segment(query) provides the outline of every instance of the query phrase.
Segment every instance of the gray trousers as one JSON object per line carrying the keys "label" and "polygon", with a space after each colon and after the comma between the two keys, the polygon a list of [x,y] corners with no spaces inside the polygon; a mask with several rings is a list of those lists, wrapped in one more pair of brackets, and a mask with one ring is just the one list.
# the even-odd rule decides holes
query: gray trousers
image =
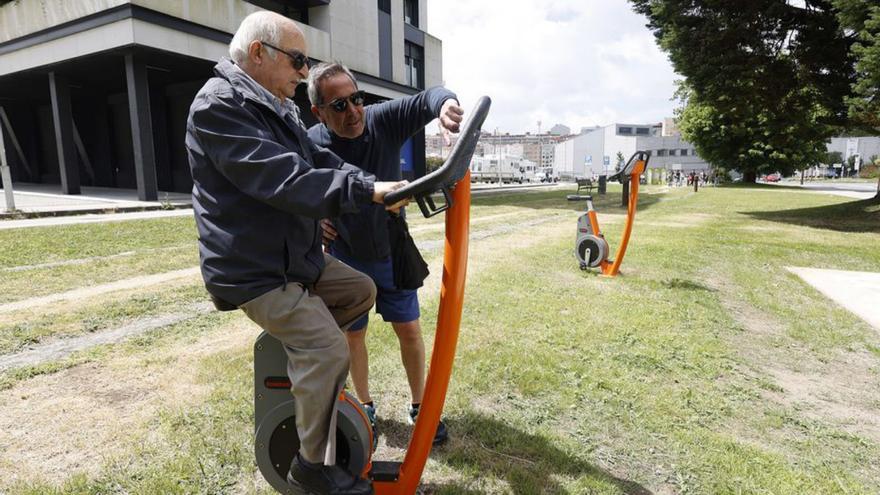
{"label": "gray trousers", "polygon": [[331,465],[335,463],[336,399],[344,386],[349,369],[349,350],[344,330],[369,311],[375,301],[376,287],[370,278],[325,253],[325,268],[318,282],[310,289],[294,282],[279,287],[239,306],[247,316],[271,335],[283,342],[288,358],[288,374],[292,384],[291,391],[295,399],[296,424],[300,442],[300,453],[306,461]]}

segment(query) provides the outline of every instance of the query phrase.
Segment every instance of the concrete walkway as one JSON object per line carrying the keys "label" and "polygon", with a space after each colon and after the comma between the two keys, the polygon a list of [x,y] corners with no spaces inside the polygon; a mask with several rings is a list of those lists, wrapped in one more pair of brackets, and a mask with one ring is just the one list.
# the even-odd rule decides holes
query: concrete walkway
{"label": "concrete walkway", "polygon": [[[82,187],[80,195],[67,195],[62,193],[60,185],[42,184],[14,183],[13,189],[16,212],[6,212],[5,203],[0,203],[0,220],[11,218],[28,218],[65,215],[77,215],[81,214],[135,211],[164,210],[191,206],[191,197],[190,193],[159,192],[159,201],[139,201],[136,190],[98,187]],[[5,197],[5,191],[0,188],[0,198]]]}
{"label": "concrete walkway", "polygon": [[13,220],[14,219],[0,220],[0,230],[21,228],[93,223],[136,220],[150,218],[161,218],[187,216],[192,217],[194,211],[190,208],[185,209],[140,211],[125,213],[91,213],[66,216],[34,218]]}
{"label": "concrete walkway", "polygon": [[811,192],[841,196],[859,199],[869,199],[874,197],[877,193],[877,185],[876,181],[871,182],[857,181],[850,182],[843,180],[824,180],[810,181],[806,182],[802,185],[797,180],[786,180],[780,182],[767,184],[792,187],[799,187]]}
{"label": "concrete walkway", "polygon": [[799,267],[786,267],[787,270],[797,275],[814,288],[843,307],[852,312],[880,331],[880,288],[880,273],[834,270]]}
{"label": "concrete walkway", "polygon": [[[137,200],[137,191],[109,188],[83,187],[80,195],[62,195],[59,185],[32,184],[23,184],[15,183],[14,188],[16,212],[10,213],[0,209],[0,230],[8,229],[133,220],[168,217],[193,216],[190,193],[159,193],[161,201],[147,202]],[[529,189],[549,189],[573,185],[568,183],[540,184],[507,184],[500,186],[493,184],[474,184],[472,190],[473,195],[489,194]],[[0,187],[0,199],[4,196]]]}

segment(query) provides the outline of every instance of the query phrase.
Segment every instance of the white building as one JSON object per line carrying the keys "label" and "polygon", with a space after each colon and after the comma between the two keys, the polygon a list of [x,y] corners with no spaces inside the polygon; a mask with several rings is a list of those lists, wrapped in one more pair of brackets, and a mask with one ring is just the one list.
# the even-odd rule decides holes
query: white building
{"label": "white building", "polygon": [[827,152],[840,152],[844,163],[847,163],[850,157],[855,156],[859,157],[861,163],[866,163],[876,157],[880,157],[880,137],[839,137],[831,139],[827,146]]}
{"label": "white building", "polygon": [[709,164],[695,153],[694,146],[683,140],[680,135],[661,136],[661,126],[657,124],[631,124],[617,123],[608,125],[561,143],[555,145],[554,168],[561,178],[586,177],[597,175],[609,175],[614,173],[620,160],[626,160],[637,151],[646,151],[650,155],[648,168],[664,168],[670,170],[705,170],[709,168]]}

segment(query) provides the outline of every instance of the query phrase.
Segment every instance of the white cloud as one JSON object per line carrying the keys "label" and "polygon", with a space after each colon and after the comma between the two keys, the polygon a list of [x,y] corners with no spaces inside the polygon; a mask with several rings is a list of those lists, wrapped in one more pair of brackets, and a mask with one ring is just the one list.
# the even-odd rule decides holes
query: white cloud
{"label": "white cloud", "polygon": [[666,56],[657,46],[644,18],[632,12],[630,4],[622,0],[608,2],[597,0],[551,0],[539,2],[532,0],[433,0],[428,3],[428,32],[442,39],[444,79],[447,87],[457,93],[466,111],[483,93],[493,98],[493,106],[484,129],[515,133],[537,132],[537,120],[545,131],[558,122],[576,130],[583,126],[608,124],[616,121],[637,123],[658,122],[673,112],[673,81],[677,79]]}

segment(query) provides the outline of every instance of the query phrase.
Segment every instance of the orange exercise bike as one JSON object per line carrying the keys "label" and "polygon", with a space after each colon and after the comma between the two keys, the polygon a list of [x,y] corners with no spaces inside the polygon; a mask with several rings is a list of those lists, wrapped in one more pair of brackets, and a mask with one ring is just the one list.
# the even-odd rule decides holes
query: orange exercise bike
{"label": "orange exercise bike", "polygon": [[[489,97],[480,98],[461,131],[456,144],[442,167],[389,194],[384,198],[385,204],[390,205],[409,197],[415,198],[423,214],[426,218],[446,211],[444,261],[440,301],[434,345],[423,400],[403,462],[372,461],[373,438],[369,421],[361,404],[350,394],[342,391],[337,401],[337,464],[354,475],[372,479],[375,494],[381,495],[410,495],[416,492],[442,412],[454,360],[464,296],[469,235],[470,190],[469,165],[491,103]],[[255,411],[255,453],[258,469],[271,486],[281,493],[294,495],[300,492],[286,482],[288,469],[299,447],[293,398],[289,391],[291,384],[286,371],[288,361],[280,342],[265,332],[257,340],[254,347]],[[446,201],[437,206],[431,196],[439,191]]]}
{"label": "orange exercise bike", "polygon": [[627,215],[620,247],[617,252],[615,259],[609,261],[609,244],[600,230],[597,215],[592,202],[592,195],[567,195],[567,201],[586,201],[587,209],[585,213],[578,218],[575,246],[575,255],[578,259],[581,270],[586,270],[590,268],[599,268],[602,276],[613,277],[618,276],[620,266],[623,260],[632,231],[638,200],[638,194],[641,174],[646,170],[649,156],[645,151],[638,151],[630,157],[627,163],[617,174],[610,176],[608,180],[618,180],[623,184],[625,180],[629,180],[629,194],[627,204]]}

